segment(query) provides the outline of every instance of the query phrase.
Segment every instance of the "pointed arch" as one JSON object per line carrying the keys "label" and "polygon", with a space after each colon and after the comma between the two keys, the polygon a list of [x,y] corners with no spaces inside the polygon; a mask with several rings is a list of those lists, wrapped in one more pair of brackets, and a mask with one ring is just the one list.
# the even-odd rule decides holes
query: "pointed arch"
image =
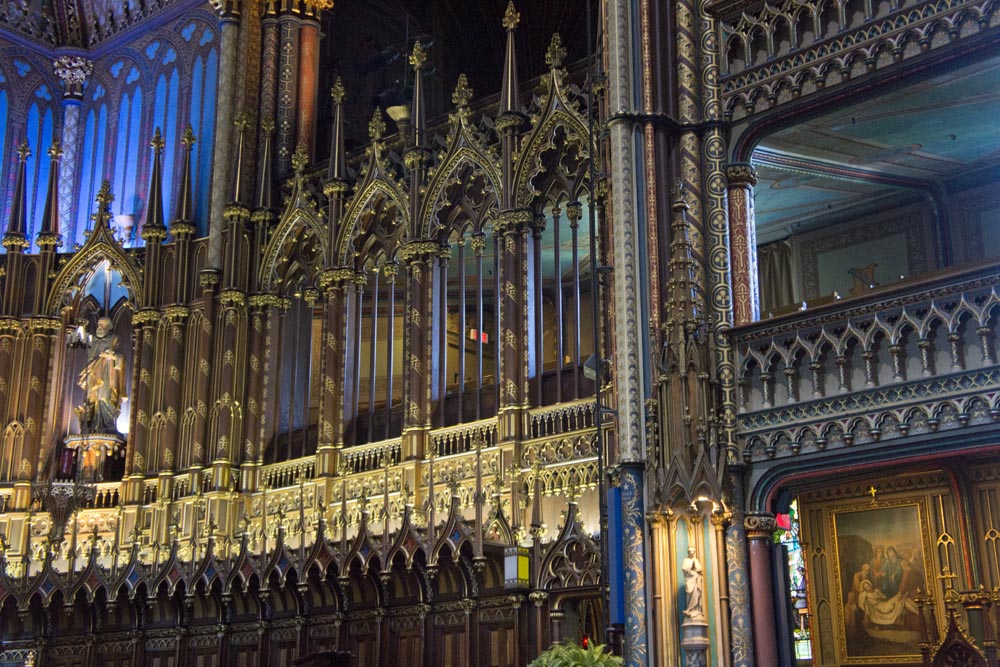
{"label": "pointed arch", "polygon": [[86,245],[67,262],[56,276],[46,303],[46,313],[56,317],[62,308],[78,295],[79,291],[102,262],[107,261],[111,269],[120,273],[122,286],[128,291],[134,311],[143,307],[142,284],[138,267],[130,256],[125,253],[106,226],[99,225],[92,234]]}
{"label": "pointed arch", "polygon": [[329,254],[322,214],[309,203],[293,202],[286,210],[274,231],[265,249],[259,274],[261,291],[267,293],[282,292],[282,286],[295,279],[296,274],[303,274],[311,286],[316,284],[319,272],[326,265]]}

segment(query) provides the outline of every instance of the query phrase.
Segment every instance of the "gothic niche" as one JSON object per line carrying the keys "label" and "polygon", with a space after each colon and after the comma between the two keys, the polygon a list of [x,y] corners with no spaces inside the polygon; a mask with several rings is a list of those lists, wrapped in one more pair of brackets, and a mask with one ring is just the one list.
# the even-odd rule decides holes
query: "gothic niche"
{"label": "gothic niche", "polygon": [[121,480],[124,472],[125,446],[130,422],[129,381],[132,371],[132,332],[129,294],[118,271],[114,270],[107,260],[102,260],[85,280],[71,307],[73,314],[68,320],[73,327],[68,336],[63,381],[65,399],[60,417],[65,425],[66,436],[58,460],[58,478],[93,482]]}

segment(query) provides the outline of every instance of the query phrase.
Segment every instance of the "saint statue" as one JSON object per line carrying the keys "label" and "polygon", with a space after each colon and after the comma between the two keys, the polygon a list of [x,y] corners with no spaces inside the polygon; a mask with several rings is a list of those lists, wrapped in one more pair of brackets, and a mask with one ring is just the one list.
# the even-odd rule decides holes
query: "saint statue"
{"label": "saint statue", "polygon": [[116,425],[125,391],[124,370],[124,358],[118,348],[118,338],[111,330],[112,322],[108,317],[103,317],[97,320],[96,332],[89,342],[87,364],[79,375],[78,384],[86,393],[86,401],[80,414],[89,418],[89,432],[113,434],[118,432]]}
{"label": "saint statue", "polygon": [[692,545],[688,550],[688,555],[682,562],[682,571],[684,575],[687,604],[683,612],[684,617],[690,621],[705,621],[703,602],[703,577],[704,571],[702,566],[695,554],[695,549]]}

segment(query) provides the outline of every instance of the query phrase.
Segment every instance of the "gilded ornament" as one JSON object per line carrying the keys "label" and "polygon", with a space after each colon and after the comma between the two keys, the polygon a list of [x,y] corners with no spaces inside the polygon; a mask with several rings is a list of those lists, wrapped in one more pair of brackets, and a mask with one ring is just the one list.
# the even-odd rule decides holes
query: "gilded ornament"
{"label": "gilded ornament", "polygon": [[520,14],[516,9],[513,0],[510,0],[507,5],[502,24],[505,29],[509,31],[513,31],[518,27],[520,20]]}

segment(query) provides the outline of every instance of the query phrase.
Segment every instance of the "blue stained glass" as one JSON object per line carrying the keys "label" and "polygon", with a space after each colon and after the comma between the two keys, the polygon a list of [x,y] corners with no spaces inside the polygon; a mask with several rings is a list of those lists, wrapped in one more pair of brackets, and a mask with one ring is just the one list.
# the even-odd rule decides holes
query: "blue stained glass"
{"label": "blue stained glass", "polygon": [[112,184],[112,189],[116,199],[114,211],[120,213],[124,204],[125,181],[127,164],[129,116],[130,100],[128,94],[122,96],[119,111],[116,140],[114,147],[115,168]]}
{"label": "blue stained glass", "polygon": [[68,248],[72,250],[73,244],[84,244],[84,232],[89,226],[89,219],[93,197],[95,193],[94,181],[96,168],[95,161],[96,123],[95,113],[92,108],[87,114],[84,125],[84,130],[81,159],[79,196],[74,237],[66,239]]}
{"label": "blue stained glass", "polygon": [[218,65],[218,57],[215,49],[211,49],[203,61],[201,55],[196,59],[194,72],[190,116],[190,121],[198,139],[193,158],[193,175],[196,205],[196,223],[199,235],[207,234],[210,207],[212,150],[214,143],[214,123],[216,100],[216,84]]}
{"label": "blue stained glass", "polygon": [[148,45],[145,51],[148,59],[153,59],[156,55],[160,46],[160,41],[154,41]]}
{"label": "blue stained glass", "polygon": [[[7,122],[8,100],[7,92],[0,89],[0,154],[2,154],[6,139]],[[4,183],[3,176],[3,164],[0,160],[0,183]],[[0,225],[0,234],[7,230],[5,225]],[[0,75],[0,82],[6,81]],[[4,219],[6,220],[6,215]]]}
{"label": "blue stained glass", "polygon": [[163,212],[169,221],[172,212],[171,205],[173,194],[174,171],[171,167],[175,162],[174,158],[177,148],[177,111],[179,80],[177,69],[171,71],[169,86],[165,75],[161,75],[158,79],[155,93],[154,112],[154,127],[160,128],[164,139],[164,149],[163,153],[164,165],[162,190],[163,202]]}

